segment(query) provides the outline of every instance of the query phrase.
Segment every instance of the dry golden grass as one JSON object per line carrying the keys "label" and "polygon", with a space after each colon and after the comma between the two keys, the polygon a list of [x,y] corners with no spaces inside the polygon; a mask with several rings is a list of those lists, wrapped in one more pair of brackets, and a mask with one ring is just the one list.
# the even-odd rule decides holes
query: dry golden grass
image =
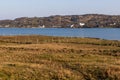
{"label": "dry golden grass", "polygon": [[120,42],[118,41],[113,41],[85,38],[76,38],[58,37],[38,36],[0,36],[0,80],[120,80]]}

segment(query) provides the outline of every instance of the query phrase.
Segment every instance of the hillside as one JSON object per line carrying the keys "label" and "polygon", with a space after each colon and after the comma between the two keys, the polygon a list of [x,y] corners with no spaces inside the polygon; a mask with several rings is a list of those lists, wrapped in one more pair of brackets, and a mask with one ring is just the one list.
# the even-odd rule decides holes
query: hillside
{"label": "hillside", "polygon": [[87,14],[85,15],[72,15],[60,16],[60,15],[45,17],[32,17],[34,18],[25,17],[17,18],[13,20],[0,20],[0,27],[20,27],[18,28],[25,27],[27,28],[32,27],[45,27],[49,28],[53,27],[62,28],[71,28],[69,27],[76,28],[86,27],[85,28],[87,27],[92,28],[100,27],[99,28],[105,27],[106,29],[106,27],[119,28],[120,26],[120,16],[118,15],[119,16],[115,15],[110,15],[94,14]]}

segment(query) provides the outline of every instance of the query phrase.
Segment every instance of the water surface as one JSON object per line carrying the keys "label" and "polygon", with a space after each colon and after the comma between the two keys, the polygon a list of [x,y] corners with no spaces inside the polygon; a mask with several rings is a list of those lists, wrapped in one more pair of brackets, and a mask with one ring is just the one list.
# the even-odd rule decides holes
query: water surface
{"label": "water surface", "polygon": [[0,35],[39,35],[54,36],[58,36],[73,37],[85,37],[98,38],[112,40],[120,40],[120,28],[0,28]]}

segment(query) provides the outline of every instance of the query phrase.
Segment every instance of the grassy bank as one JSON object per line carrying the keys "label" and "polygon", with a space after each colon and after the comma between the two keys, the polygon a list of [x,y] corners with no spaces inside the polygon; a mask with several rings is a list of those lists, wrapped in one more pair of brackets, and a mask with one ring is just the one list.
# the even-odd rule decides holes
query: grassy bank
{"label": "grassy bank", "polygon": [[57,37],[37,36],[0,36],[0,80],[120,80],[120,41],[113,41],[85,38],[73,38]]}

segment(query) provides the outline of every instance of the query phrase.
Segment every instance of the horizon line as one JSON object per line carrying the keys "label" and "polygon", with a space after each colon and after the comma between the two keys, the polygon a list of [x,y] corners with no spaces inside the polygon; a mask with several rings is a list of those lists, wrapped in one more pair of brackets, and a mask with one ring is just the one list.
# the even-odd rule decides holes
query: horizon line
{"label": "horizon line", "polygon": [[12,19],[6,19],[8,18],[4,19],[0,19],[1,20],[14,20],[18,18],[36,18],[34,17],[41,18],[54,16],[78,16],[91,15],[98,15],[111,16],[120,16],[120,15],[116,14],[107,14],[95,13],[88,13],[86,14],[58,14],[45,16],[22,16],[16,17]]}

